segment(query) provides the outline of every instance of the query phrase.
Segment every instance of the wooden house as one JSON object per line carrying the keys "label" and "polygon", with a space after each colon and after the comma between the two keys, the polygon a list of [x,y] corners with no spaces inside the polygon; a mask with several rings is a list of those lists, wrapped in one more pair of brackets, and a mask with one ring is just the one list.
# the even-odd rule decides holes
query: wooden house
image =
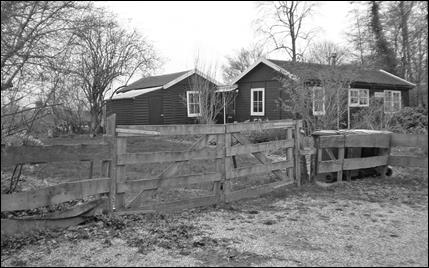
{"label": "wooden house", "polygon": [[193,88],[192,84],[195,80],[206,82],[215,89],[218,84],[214,79],[209,77],[198,70],[189,70],[186,71],[156,76],[145,77],[119,90],[110,98],[106,100],[106,115],[116,113],[118,125],[141,125],[148,124],[152,125],[173,124],[188,124],[197,123],[197,119],[200,114],[199,94]]}
{"label": "wooden house", "polygon": [[[294,63],[287,61],[275,60],[262,58],[256,62],[231,82],[237,87],[238,91],[234,105],[234,120],[240,122],[248,120],[263,119],[267,119],[274,120],[291,118],[290,114],[279,107],[277,100],[287,98],[284,91],[284,79],[293,79],[300,78],[305,81],[314,88],[313,114],[318,115],[324,115],[323,89],[320,85],[320,78],[322,74],[327,72],[334,66],[308,63]],[[348,90],[350,90],[349,97],[350,107],[364,107],[369,105],[369,97],[374,96],[383,99],[385,112],[394,112],[400,110],[402,106],[409,106],[409,91],[416,85],[383,70],[365,69],[354,67],[350,65],[339,65],[334,67],[340,72],[348,72],[353,74],[353,76]]]}

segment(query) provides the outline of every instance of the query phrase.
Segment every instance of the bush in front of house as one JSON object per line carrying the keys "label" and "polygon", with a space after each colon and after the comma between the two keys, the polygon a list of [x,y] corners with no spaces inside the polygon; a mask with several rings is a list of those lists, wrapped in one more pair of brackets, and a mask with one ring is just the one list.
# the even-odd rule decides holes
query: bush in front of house
{"label": "bush in front of house", "polygon": [[428,134],[428,110],[424,107],[404,107],[398,112],[391,114],[385,114],[383,110],[383,105],[382,101],[372,98],[371,97],[369,107],[362,108],[357,112],[352,114],[352,128],[359,129],[386,130],[398,133],[411,134]]}
{"label": "bush in front of house", "polygon": [[428,134],[428,112],[427,108],[421,107],[405,107],[399,112],[394,114],[389,121],[389,130],[399,133],[422,134]]}

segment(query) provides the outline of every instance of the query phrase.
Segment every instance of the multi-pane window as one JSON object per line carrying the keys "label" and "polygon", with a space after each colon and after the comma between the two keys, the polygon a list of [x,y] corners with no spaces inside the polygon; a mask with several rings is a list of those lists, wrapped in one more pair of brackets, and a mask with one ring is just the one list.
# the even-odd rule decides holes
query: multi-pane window
{"label": "multi-pane window", "polygon": [[367,89],[362,89],[350,88],[349,91],[349,106],[352,107],[368,107],[369,105],[369,90]]}
{"label": "multi-pane window", "polygon": [[200,106],[200,92],[196,91],[187,91],[187,109],[188,117],[196,117],[201,115]]}
{"label": "multi-pane window", "polygon": [[324,88],[320,87],[313,87],[313,115],[317,116],[326,114],[325,113],[325,103]]}
{"label": "multi-pane window", "polygon": [[392,113],[397,112],[401,110],[401,91],[384,90],[384,112],[387,113]]}
{"label": "multi-pane window", "polygon": [[265,96],[265,92],[264,88],[252,88],[251,91],[251,115],[254,116],[264,116],[264,108]]}

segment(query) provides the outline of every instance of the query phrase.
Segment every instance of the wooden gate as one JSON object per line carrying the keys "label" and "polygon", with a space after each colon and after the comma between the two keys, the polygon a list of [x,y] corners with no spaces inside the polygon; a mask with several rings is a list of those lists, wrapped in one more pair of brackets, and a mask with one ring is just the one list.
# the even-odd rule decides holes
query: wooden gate
{"label": "wooden gate", "polygon": [[[286,120],[265,122],[229,124],[223,125],[161,125],[157,126],[149,125],[115,125],[115,114],[108,118],[107,135],[113,138],[114,150],[112,172],[112,192],[116,193],[112,206],[116,212],[121,214],[139,211],[168,211],[217,204],[215,203],[229,202],[270,192],[277,188],[295,183],[300,186],[299,141],[301,121]],[[155,152],[141,152],[133,153],[127,152],[127,138],[147,135],[163,136],[196,135],[201,137],[185,151]],[[154,193],[163,189],[187,186],[200,183],[214,183],[211,193],[204,196],[171,202],[148,202]],[[170,163],[159,175],[137,180],[127,180],[125,171],[127,164],[162,163],[164,162]],[[266,173],[270,172],[277,177],[278,181],[232,192],[231,182],[236,178],[249,175]],[[287,139],[253,144],[249,140],[242,132],[249,131],[267,130],[268,129],[284,129]],[[178,175],[181,168],[191,160],[204,160],[215,161],[216,168],[215,172],[207,172],[196,174]],[[248,167],[234,167],[233,158],[241,154],[252,154],[261,164]],[[264,151],[283,148],[288,152],[284,161],[273,162],[265,156]],[[137,193],[128,198],[124,197],[134,190],[138,189]],[[280,170],[287,170],[286,175]]]}

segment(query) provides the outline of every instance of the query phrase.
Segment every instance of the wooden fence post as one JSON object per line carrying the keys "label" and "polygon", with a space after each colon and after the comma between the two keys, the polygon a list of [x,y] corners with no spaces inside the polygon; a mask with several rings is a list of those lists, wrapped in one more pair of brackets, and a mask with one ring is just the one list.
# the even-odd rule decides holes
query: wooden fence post
{"label": "wooden fence post", "polygon": [[89,172],[88,179],[92,179],[93,175],[93,171],[94,161],[92,160],[88,162],[90,163],[89,167]]}
{"label": "wooden fence post", "polygon": [[115,140],[115,146],[116,150],[115,157],[115,171],[113,174],[113,180],[115,184],[115,210],[117,211],[121,210],[125,208],[125,193],[118,193],[117,190],[117,185],[120,183],[124,183],[126,179],[126,166],[117,164],[118,155],[123,154],[125,154],[127,150],[127,139],[123,137],[116,137]]}
{"label": "wooden fence post", "polygon": [[[390,135],[386,135],[389,140],[388,143],[389,144],[388,148],[379,148],[381,154],[378,155],[386,156],[390,156],[392,144],[391,145],[391,140],[392,134],[388,134]],[[380,176],[383,180],[386,176],[387,171],[388,167],[388,164],[384,165],[379,168]]]}
{"label": "wooden fence post", "polygon": [[297,186],[301,186],[301,176],[300,157],[300,129],[302,125],[301,121],[299,120],[297,120],[295,126],[295,141],[294,152],[295,164],[294,162],[295,168],[295,178]]}
{"label": "wooden fence post", "polygon": [[[115,178],[116,172],[116,161],[117,163],[116,154],[116,114],[111,114],[113,115],[108,116],[106,122],[106,133],[105,142],[109,143],[109,146],[111,146],[111,159],[112,159],[109,166],[109,170],[107,173],[111,179],[110,183],[109,202],[109,211],[112,213],[115,206],[116,186],[116,182]],[[103,169],[103,164],[102,167]]]}
{"label": "wooden fence post", "polygon": [[[339,147],[338,150],[338,159],[341,163],[341,165],[342,167],[344,163],[345,148],[344,143],[343,147]],[[340,183],[342,182],[343,172],[343,167],[337,173],[337,182]]]}
{"label": "wooden fence post", "polygon": [[225,142],[224,146],[225,150],[224,149],[225,155],[224,161],[225,175],[225,180],[223,186],[223,201],[225,201],[227,196],[228,196],[232,189],[231,175],[233,167],[232,157],[231,156],[227,157],[227,152],[229,152],[231,148],[232,140],[232,134],[230,133],[226,133],[226,127],[224,136]]}
{"label": "wooden fence post", "polygon": [[[293,161],[293,149],[294,148],[290,147],[286,149],[287,151],[287,161]],[[287,140],[292,140],[293,138],[293,129],[291,128],[287,128],[286,131],[287,136]],[[293,180],[293,169],[291,168],[287,168],[287,176],[289,180]]]}
{"label": "wooden fence post", "polygon": [[[214,185],[214,192],[217,199],[217,202],[224,202],[225,198],[224,193],[224,188],[223,190],[225,179],[225,164],[224,157],[226,157],[225,150],[226,149],[222,149],[224,153],[223,158],[220,158],[216,159],[216,172],[220,173],[222,178],[221,181],[215,182]],[[221,148],[225,148],[224,147],[225,141],[225,134],[219,134],[217,135],[216,136],[216,145],[217,149]]]}

